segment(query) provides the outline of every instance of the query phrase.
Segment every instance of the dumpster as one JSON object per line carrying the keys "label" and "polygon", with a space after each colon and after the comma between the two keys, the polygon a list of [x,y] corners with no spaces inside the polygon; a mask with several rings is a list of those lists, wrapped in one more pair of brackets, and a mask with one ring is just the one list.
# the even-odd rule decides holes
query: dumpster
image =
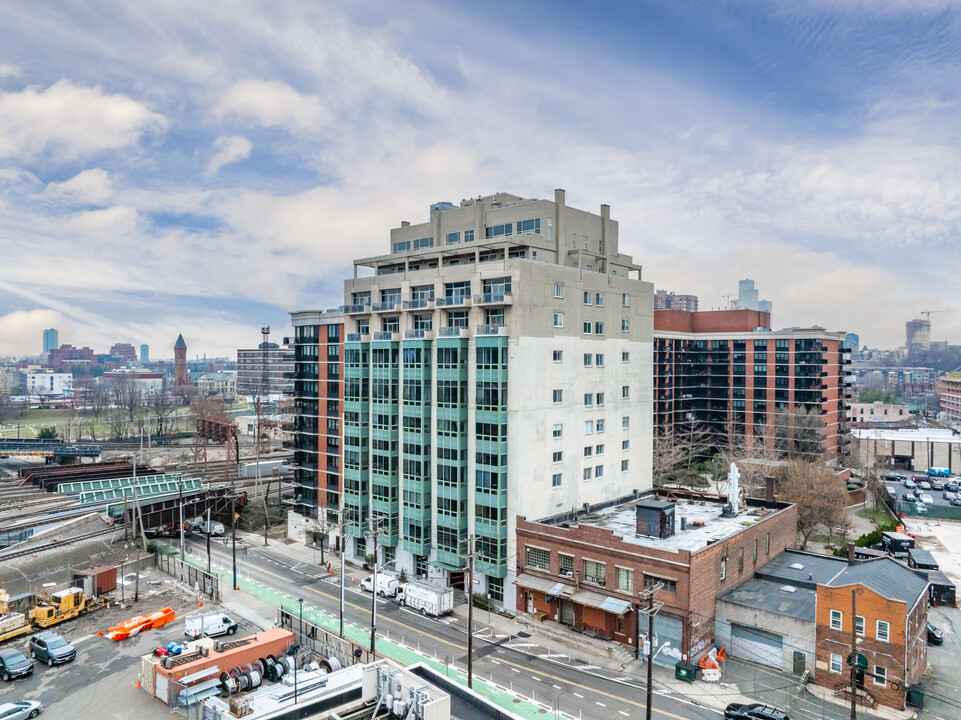
{"label": "dumpster", "polygon": [[692,663],[678,662],[675,666],[675,678],[690,683],[694,682],[696,678],[697,665]]}
{"label": "dumpster", "polygon": [[918,684],[913,684],[908,687],[906,694],[906,699],[907,705],[918,708],[923,708],[924,705],[925,691],[922,685]]}

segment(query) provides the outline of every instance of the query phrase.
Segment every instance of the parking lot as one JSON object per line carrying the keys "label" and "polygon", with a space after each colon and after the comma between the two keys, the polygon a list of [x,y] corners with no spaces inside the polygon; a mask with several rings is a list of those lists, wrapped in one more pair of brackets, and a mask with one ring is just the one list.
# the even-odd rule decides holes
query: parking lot
{"label": "parking lot", "polygon": [[[168,708],[136,687],[140,656],[172,641],[184,640],[184,617],[199,611],[193,594],[171,582],[169,577],[151,569],[141,576],[141,597],[139,603],[128,602],[125,608],[115,606],[95,611],[76,619],[53,626],[49,630],[62,636],[77,649],[76,660],[66,664],[52,667],[35,661],[33,674],[26,678],[0,683],[0,701],[37,700],[44,704],[44,717],[59,718],[73,717],[116,719],[160,720],[171,716]],[[137,615],[149,613],[167,606],[176,611],[176,619],[165,627],[118,642],[99,635],[110,627]],[[29,634],[3,644],[29,655]],[[238,635],[248,635],[260,629],[237,617],[241,625]],[[127,598],[133,597],[132,576],[128,576]],[[205,602],[203,612],[220,609]]]}
{"label": "parking lot", "polygon": [[[953,502],[950,497],[945,497],[946,492],[957,496],[961,490],[961,479],[954,477],[935,478],[905,472],[903,473],[890,473],[884,477],[885,484],[897,501],[918,506],[916,491],[928,496],[930,500],[924,499],[924,505],[945,508],[961,505],[961,498]],[[909,512],[909,514],[923,514],[923,512]],[[914,508],[903,509],[909,511]]]}

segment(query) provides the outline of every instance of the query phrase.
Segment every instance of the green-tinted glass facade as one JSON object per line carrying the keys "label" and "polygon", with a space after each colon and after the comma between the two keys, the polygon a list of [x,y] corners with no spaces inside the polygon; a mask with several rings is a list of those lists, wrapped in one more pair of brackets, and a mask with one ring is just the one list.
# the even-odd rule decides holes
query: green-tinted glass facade
{"label": "green-tinted glass facade", "polygon": [[370,372],[369,365],[370,343],[349,342],[345,344],[344,357],[344,506],[348,517],[351,521],[346,528],[347,534],[361,539],[369,516],[370,467],[369,462],[370,432]]}
{"label": "green-tinted glass facade", "polygon": [[475,496],[474,519],[477,558],[475,564],[477,571],[492,577],[504,578],[507,570],[508,497],[507,474],[508,346],[506,337],[478,337],[476,341],[476,408],[475,423],[471,431],[475,433]]}

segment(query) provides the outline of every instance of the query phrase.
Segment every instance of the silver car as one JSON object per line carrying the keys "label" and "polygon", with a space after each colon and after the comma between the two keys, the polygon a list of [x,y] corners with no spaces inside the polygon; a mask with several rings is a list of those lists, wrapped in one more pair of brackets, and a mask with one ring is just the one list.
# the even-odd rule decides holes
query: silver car
{"label": "silver car", "polygon": [[0,706],[0,720],[24,720],[28,718],[35,718],[42,713],[43,707],[41,703],[36,701],[19,701],[21,702],[5,703]]}

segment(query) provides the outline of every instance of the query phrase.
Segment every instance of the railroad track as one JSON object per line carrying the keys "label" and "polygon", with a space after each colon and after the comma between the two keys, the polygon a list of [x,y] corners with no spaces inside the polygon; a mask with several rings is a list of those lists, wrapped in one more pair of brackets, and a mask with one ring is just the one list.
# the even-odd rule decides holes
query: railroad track
{"label": "railroad track", "polygon": [[58,548],[78,542],[117,532],[118,528],[106,528],[96,531],[49,542],[42,545],[35,545],[29,548],[25,548],[17,550],[0,550],[0,562],[39,553]]}

